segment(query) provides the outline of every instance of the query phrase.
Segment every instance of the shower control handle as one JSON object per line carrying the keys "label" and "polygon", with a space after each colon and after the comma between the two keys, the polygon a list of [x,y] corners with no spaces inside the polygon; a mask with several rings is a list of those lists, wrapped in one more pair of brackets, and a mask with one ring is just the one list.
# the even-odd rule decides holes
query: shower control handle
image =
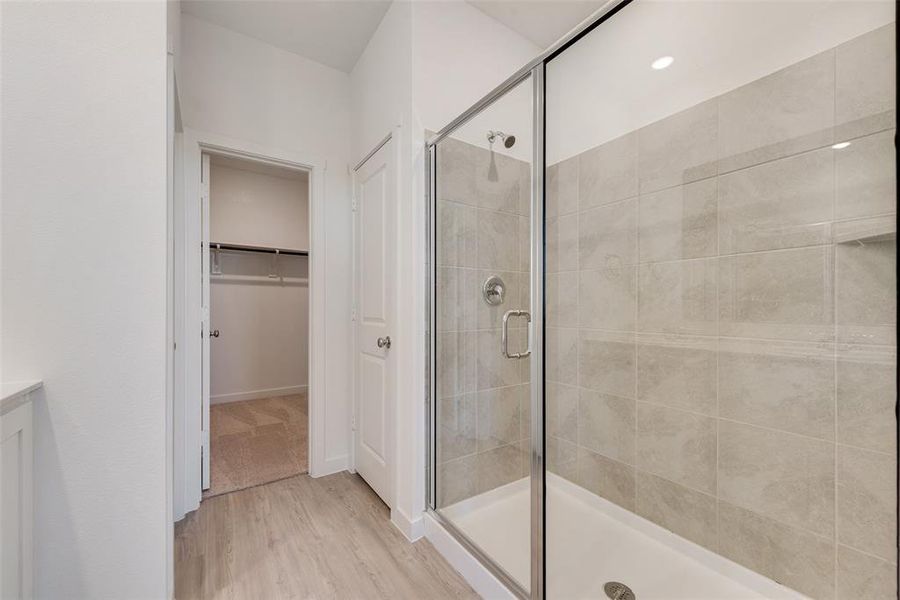
{"label": "shower control handle", "polygon": [[510,317],[524,317],[529,324],[531,323],[531,317],[530,312],[525,310],[514,309],[506,312],[503,317],[502,321],[501,338],[501,352],[504,357],[510,359],[519,359],[528,357],[531,353],[530,344],[530,334],[528,337],[528,346],[524,352],[513,353],[509,353],[508,344],[508,325]]}

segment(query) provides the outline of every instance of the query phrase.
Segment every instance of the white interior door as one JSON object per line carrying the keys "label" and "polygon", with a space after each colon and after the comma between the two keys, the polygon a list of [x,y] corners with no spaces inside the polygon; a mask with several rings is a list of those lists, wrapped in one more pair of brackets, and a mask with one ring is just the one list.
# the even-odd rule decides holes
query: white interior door
{"label": "white interior door", "polygon": [[355,414],[355,459],[357,471],[389,507],[392,502],[392,485],[393,409],[395,401],[394,363],[391,346],[403,341],[392,340],[395,266],[394,253],[395,244],[394,219],[396,202],[392,169],[392,144],[389,140],[356,171],[354,207],[357,216],[356,239],[357,290],[356,301],[356,370],[357,404]]}
{"label": "white interior door", "polygon": [[202,489],[207,490],[210,486],[210,336],[210,255],[209,250],[210,228],[209,210],[210,202],[210,158],[209,154],[202,154],[201,166],[200,200],[201,210],[201,325],[200,329],[202,353],[201,399]]}

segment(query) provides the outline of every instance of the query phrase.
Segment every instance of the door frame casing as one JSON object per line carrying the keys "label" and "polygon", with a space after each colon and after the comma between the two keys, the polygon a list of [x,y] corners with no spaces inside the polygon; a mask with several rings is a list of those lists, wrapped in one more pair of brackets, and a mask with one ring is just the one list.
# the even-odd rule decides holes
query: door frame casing
{"label": "door frame casing", "polygon": [[177,519],[198,508],[202,497],[201,453],[202,443],[202,367],[201,338],[197,335],[201,318],[201,271],[202,265],[200,193],[201,158],[204,153],[308,171],[310,175],[309,192],[309,359],[308,397],[309,401],[309,473],[314,477],[336,471],[326,460],[325,381],[326,306],[325,301],[325,202],[327,161],[315,154],[269,147],[213,133],[185,128],[183,139],[183,192],[175,201],[176,216],[184,220],[184,237],[175,239],[175,256],[184,255],[186,273],[183,292],[174,301],[184,307],[183,350],[175,360],[181,360],[185,375],[184,390],[181,398],[175,397],[175,411],[183,411],[184,431],[183,457],[173,457],[183,463],[184,478],[174,481],[174,487],[183,489],[183,506],[175,508],[173,516]]}

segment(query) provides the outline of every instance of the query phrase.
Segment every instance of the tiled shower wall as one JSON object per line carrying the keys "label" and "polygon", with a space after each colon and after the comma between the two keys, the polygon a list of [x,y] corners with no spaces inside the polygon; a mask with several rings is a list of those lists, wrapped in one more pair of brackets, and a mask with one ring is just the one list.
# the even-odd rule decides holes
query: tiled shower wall
{"label": "tiled shower wall", "polygon": [[[438,267],[436,286],[437,318],[437,449],[438,507],[443,507],[524,477],[530,470],[530,408],[528,360],[503,359],[500,348],[502,314],[513,308],[529,309],[528,283],[530,258],[530,240],[531,164],[453,139],[445,139],[438,147],[436,260]],[[500,306],[490,306],[482,298],[482,285],[490,275],[498,275],[507,284],[506,297]],[[524,320],[510,321],[509,351],[522,351],[528,343]]]}
{"label": "tiled shower wall", "polygon": [[699,544],[815,598],[895,598],[896,559],[895,304],[894,27],[890,25],[554,165],[547,171],[547,451],[550,470]]}

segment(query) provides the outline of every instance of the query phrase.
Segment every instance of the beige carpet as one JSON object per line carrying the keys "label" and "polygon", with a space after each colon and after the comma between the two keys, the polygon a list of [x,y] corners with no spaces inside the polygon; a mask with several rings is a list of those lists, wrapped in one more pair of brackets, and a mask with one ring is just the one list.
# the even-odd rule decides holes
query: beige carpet
{"label": "beige carpet", "polygon": [[308,412],[306,393],[293,395],[212,405],[210,409],[211,487],[203,494],[206,498],[286,478],[308,472]]}

